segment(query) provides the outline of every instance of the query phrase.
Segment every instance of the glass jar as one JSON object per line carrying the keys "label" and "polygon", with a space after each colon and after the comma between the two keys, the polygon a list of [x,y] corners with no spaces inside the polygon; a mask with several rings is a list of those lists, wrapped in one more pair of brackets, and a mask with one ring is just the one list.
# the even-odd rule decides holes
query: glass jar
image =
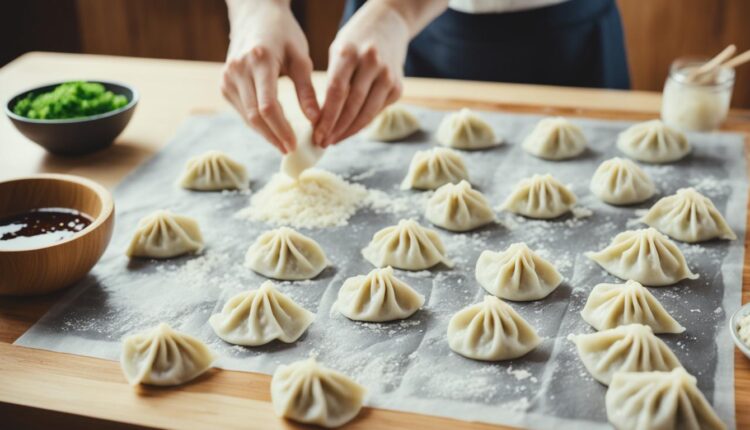
{"label": "glass jar", "polygon": [[688,77],[691,71],[705,63],[706,60],[691,58],[681,58],[673,61],[663,91],[661,115],[663,122],[672,127],[686,131],[710,131],[719,128],[728,115],[735,75],[734,69],[728,68],[720,68],[712,79],[708,79],[704,82],[696,82]]}

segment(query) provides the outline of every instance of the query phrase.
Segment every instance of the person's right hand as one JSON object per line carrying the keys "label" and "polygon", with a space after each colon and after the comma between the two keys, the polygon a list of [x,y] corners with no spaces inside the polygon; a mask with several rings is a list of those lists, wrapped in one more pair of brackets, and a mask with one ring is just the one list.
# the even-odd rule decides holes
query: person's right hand
{"label": "person's right hand", "polygon": [[291,11],[288,0],[227,0],[231,25],[230,46],[222,76],[221,89],[224,96],[235,108],[249,125],[261,134],[284,154],[296,148],[295,135],[277,99],[277,84],[279,76],[286,75],[293,81],[302,112],[313,124],[317,121],[320,111],[311,81],[312,63],[309,54],[307,41]]}

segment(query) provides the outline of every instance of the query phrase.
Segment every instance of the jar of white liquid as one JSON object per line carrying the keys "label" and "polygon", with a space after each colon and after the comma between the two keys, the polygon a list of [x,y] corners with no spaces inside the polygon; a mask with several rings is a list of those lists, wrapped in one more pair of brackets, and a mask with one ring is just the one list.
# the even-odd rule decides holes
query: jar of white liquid
{"label": "jar of white liquid", "polygon": [[735,75],[733,68],[720,68],[710,75],[699,75],[697,79],[691,76],[691,72],[702,65],[706,61],[696,59],[682,58],[673,61],[663,92],[661,115],[662,119],[667,125],[686,131],[709,131],[717,129],[726,118],[729,110]]}

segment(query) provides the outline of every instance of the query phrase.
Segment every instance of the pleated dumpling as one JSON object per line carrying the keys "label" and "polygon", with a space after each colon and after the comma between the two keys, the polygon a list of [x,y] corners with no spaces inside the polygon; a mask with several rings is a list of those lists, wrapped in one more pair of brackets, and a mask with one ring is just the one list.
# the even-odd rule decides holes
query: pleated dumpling
{"label": "pleated dumpling", "polygon": [[646,288],[636,281],[630,280],[623,284],[608,284],[604,283],[596,285],[590,293],[581,315],[586,322],[598,330],[604,330],[630,324],[642,324],[651,327],[654,333],[681,333],[686,330],[668,313],[657,299]]}
{"label": "pleated dumpling", "polygon": [[238,189],[242,190],[248,188],[248,177],[245,167],[231,158],[226,154],[220,151],[213,150],[189,159],[186,165],[183,173],[179,181],[180,186],[187,189],[210,191],[229,189]]}
{"label": "pleated dumpling", "polygon": [[254,271],[268,278],[282,280],[302,280],[315,278],[327,267],[328,261],[324,252],[318,243],[312,239],[288,227],[282,227],[264,233],[250,246],[246,254],[245,265]]}
{"label": "pleated dumpling", "polygon": [[140,220],[126,252],[127,257],[170,258],[189,253],[200,251],[203,247],[203,239],[197,221],[189,217],[172,213],[166,210],[158,210]]}
{"label": "pleated dumpling", "polygon": [[201,341],[188,335],[173,330],[166,323],[161,323],[155,328],[126,337],[123,342],[120,361],[123,372],[130,385],[145,384],[163,386],[172,386],[182,384],[196,378],[210,368],[217,357]]}
{"label": "pleated dumpling", "polygon": [[355,276],[347,279],[339,291],[335,308],[349,319],[357,321],[378,322],[392,321],[408,318],[419,310],[424,303],[424,297],[394,275],[394,271],[390,266],[380,269],[375,269],[365,276]]}
{"label": "pleated dumpling", "polygon": [[435,231],[422,226],[413,219],[399,221],[397,225],[384,228],[374,234],[370,243],[362,251],[363,256],[376,267],[383,267],[390,266],[401,269],[418,271],[430,268],[440,263],[442,263],[451,268],[452,263],[445,255],[444,245]]}
{"label": "pleated dumpling", "polygon": [[295,124],[296,148],[282,157],[280,169],[282,173],[293,179],[297,180],[304,171],[316,165],[324,153],[324,149],[314,144],[312,138],[312,127],[309,123]]}
{"label": "pleated dumpling", "polygon": [[661,120],[652,120],[633,125],[619,135],[616,144],[619,149],[629,157],[640,161],[652,163],[667,163],[676,161],[683,158],[690,152],[691,148],[685,134],[666,125]]}
{"label": "pleated dumpling", "polygon": [[446,184],[437,189],[428,201],[425,216],[433,224],[448,230],[461,232],[472,230],[484,225],[491,223],[495,220],[495,215],[486,198],[478,191],[473,189],[467,181],[463,180],[458,184]]}
{"label": "pleated dumpling", "polygon": [[524,243],[514,243],[502,252],[483,251],[479,257],[476,264],[475,275],[478,282],[488,292],[503,299],[518,301],[529,301],[542,299],[547,296],[559,286],[562,280],[561,275],[552,264],[535,253]]}
{"label": "pleated dumpling", "polygon": [[347,376],[338,372],[319,365],[314,359],[310,359],[299,361],[286,365],[279,366],[273,374],[271,382],[271,398],[275,414],[302,423],[319,425],[323,427],[332,428],[341,426],[355,418],[361,409],[366,392],[366,389]]}
{"label": "pleated dumpling", "polygon": [[705,241],[718,238],[729,240],[736,240],[736,235],[710,199],[691,188],[678,189],[676,194],[662,198],[654,204],[642,219],[644,223],[680,241],[692,243]]}
{"label": "pleated dumpling", "polygon": [[482,303],[469,306],[456,313],[450,320],[447,333],[450,348],[455,352],[463,356],[477,360],[494,361],[509,360],[523,356],[538,346],[541,341],[534,328],[525,320],[510,306],[494,296],[486,295]]}
{"label": "pleated dumpling", "polygon": [[625,280],[634,280],[646,286],[664,286],[674,284],[684,279],[697,279],[698,275],[691,272],[681,251],[669,238],[652,228],[621,232],[614,238],[609,246],[598,252],[587,252],[586,256],[590,258],[611,274]]}
{"label": "pleated dumpling", "polygon": [[639,430],[648,429],[671,430],[726,430],[726,426],[721,420],[698,388],[696,378],[688,373],[684,368],[680,367],[668,372],[620,372],[615,374],[605,396],[606,411],[609,422],[619,430]]}
{"label": "pleated dumpling", "polygon": [[415,133],[421,128],[418,119],[408,110],[402,106],[398,105],[391,105],[378,114],[366,130],[366,138],[373,140],[387,142],[395,141],[403,139]]}
{"label": "pleated dumpling", "polygon": [[681,366],[679,360],[664,342],[655,335],[649,326],[638,324],[631,324],[590,334],[570,335],[568,338],[575,343],[580,358],[586,368],[596,380],[606,385],[611,382],[613,374],[620,371],[633,372],[668,371]]}
{"label": "pleated dumpling", "polygon": [[469,177],[467,169],[463,159],[457,152],[447,148],[433,148],[432,150],[422,151],[417,151],[412,158],[407,175],[402,183],[401,188],[406,189],[412,188],[417,189],[436,189],[445,184],[450,183],[457,183],[463,180],[468,180]]}
{"label": "pleated dumpling", "polygon": [[541,158],[553,160],[561,160],[576,157],[586,149],[587,143],[585,136],[581,128],[564,118],[558,117],[546,118],[539,121],[533,130],[524,140],[521,147],[527,152]]}
{"label": "pleated dumpling", "polygon": [[208,321],[217,336],[229,343],[237,345],[250,346],[264,345],[274,340],[289,343],[296,341],[306,330],[314,319],[314,314],[301,307],[290,298],[278,291],[271,281],[266,281],[258,289],[236,295],[229,299],[220,312],[211,316]]}
{"label": "pleated dumpling", "polygon": [[446,115],[441,122],[437,131],[437,140],[441,145],[459,149],[482,149],[498,145],[499,141],[495,136],[493,129],[485,120],[468,108],[464,108],[459,111]]}
{"label": "pleated dumpling", "polygon": [[604,202],[615,205],[626,205],[639,203],[649,199],[656,191],[654,183],[645,171],[634,162],[620,157],[615,157],[601,163],[595,172],[590,183],[590,189],[594,195]]}
{"label": "pleated dumpling", "polygon": [[534,175],[530,178],[523,179],[516,186],[514,190],[502,205],[502,209],[511,212],[532,218],[545,219],[550,219],[558,217],[570,211],[576,201],[576,195],[551,175]]}

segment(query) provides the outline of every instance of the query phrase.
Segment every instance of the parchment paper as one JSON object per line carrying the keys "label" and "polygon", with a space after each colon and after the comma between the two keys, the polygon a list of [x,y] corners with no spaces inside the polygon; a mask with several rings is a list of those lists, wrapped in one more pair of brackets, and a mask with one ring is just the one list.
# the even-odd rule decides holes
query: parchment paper
{"label": "parchment paper", "polygon": [[[444,113],[413,107],[426,131],[404,143],[391,144],[365,141],[358,136],[327,151],[319,166],[372,189],[386,192],[394,201],[373,200],[376,208],[363,208],[343,227],[301,231],[319,241],[333,264],[315,280],[282,284],[280,289],[318,316],[299,342],[251,348],[228,345],[215,336],[206,321],[232,295],[257,287],[264,279],[242,266],[245,250],[267,226],[234,216],[249,203],[248,192],[190,192],[174,185],[187,158],[210,149],[221,149],[247,165],[255,192],[278,170],[279,154],[231,114],[191,117],[162,151],[127,178],[115,191],[117,219],[114,237],[108,251],[90,275],[15,343],[20,345],[117,360],[122,336],[164,321],[205,341],[221,358],[217,364],[222,368],[272,373],[277,366],[315,354],[324,365],[344,371],[369,388],[368,405],[462,419],[521,426],[564,429],[607,428],[604,404],[605,387],[590,378],[566,335],[594,331],[578,315],[591,289],[600,282],[619,282],[582,255],[586,251],[602,249],[620,231],[639,227],[636,212],[684,186],[693,186],[712,199],[739,237],[735,242],[717,241],[696,245],[679,244],[698,280],[684,281],[675,286],[649,289],[687,330],[684,334],[660,336],[670,345],[725,422],[734,428],[733,350],[727,327],[728,316],[740,306],[741,278],[747,189],[742,135],[730,134],[689,134],[694,153],[676,164],[644,167],[657,183],[659,194],[640,206],[619,208],[600,203],[588,190],[589,179],[600,162],[619,153],[614,146],[616,135],[631,123],[577,119],[589,140],[591,149],[575,160],[556,162],[540,160],[523,152],[519,144],[541,117],[482,112],[506,143],[490,151],[464,152],[472,182],[495,206],[500,205],[517,181],[534,173],[550,173],[571,186],[580,199],[575,214],[556,221],[534,221],[500,212],[498,224],[465,235],[439,231],[457,267],[413,273],[398,271],[398,275],[426,297],[425,308],[406,321],[380,324],[355,323],[330,310],[344,279],[373,269],[359,253],[376,231],[405,217],[415,217],[428,226],[421,214],[428,193],[398,189],[414,152],[434,146],[433,134]],[[475,362],[450,352],[446,339],[447,322],[456,311],[480,300],[485,293],[474,280],[474,263],[483,249],[501,250],[521,240],[556,265],[566,280],[553,294],[541,301],[511,304],[546,339],[536,350],[521,359],[497,363]],[[166,261],[141,260],[130,262],[123,254],[139,218],[161,207],[198,218],[207,245],[203,254]]]}

